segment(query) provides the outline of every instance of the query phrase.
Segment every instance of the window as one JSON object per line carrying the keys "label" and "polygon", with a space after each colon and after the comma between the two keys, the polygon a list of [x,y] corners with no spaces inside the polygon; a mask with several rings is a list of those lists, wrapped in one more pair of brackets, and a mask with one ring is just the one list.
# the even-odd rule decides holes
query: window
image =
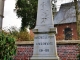
{"label": "window", "polygon": [[65,40],[72,40],[72,32],[71,28],[65,28],[64,35],[65,33]]}

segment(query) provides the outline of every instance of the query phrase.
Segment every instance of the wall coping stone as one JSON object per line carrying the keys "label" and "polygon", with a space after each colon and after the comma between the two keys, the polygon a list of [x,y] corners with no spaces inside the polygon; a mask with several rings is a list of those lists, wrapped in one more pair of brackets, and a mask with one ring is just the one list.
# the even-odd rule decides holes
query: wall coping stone
{"label": "wall coping stone", "polygon": [[[80,40],[59,40],[55,42],[58,44],[76,44],[80,43]],[[16,45],[27,44],[34,44],[34,41],[16,41],[15,43]]]}
{"label": "wall coping stone", "polygon": [[34,44],[34,41],[16,41],[15,43],[16,45],[25,44]]}
{"label": "wall coping stone", "polygon": [[61,40],[56,42],[58,43],[56,44],[76,44],[80,43],[80,40]]}

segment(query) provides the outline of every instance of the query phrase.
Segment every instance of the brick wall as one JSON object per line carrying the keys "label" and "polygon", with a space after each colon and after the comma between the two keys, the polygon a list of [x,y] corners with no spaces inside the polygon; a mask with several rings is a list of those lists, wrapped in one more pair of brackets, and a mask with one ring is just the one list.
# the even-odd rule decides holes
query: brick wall
{"label": "brick wall", "polygon": [[56,36],[57,38],[57,40],[64,40],[64,36],[65,38],[64,33],[65,28],[71,28],[72,32],[72,40],[77,40],[78,39],[77,32],[77,28],[76,23],[66,23],[68,24],[63,24],[55,25],[56,28],[57,26],[57,32],[58,32]]}
{"label": "brick wall", "polygon": [[[58,44],[57,46],[58,56],[59,56],[61,60],[77,60],[77,57],[76,57],[78,54],[78,48],[76,44]],[[33,54],[33,44],[29,44],[27,45],[17,45],[17,52],[15,57],[14,60],[30,60],[30,58]]]}
{"label": "brick wall", "polygon": [[30,60],[30,56],[31,58],[33,54],[33,45],[28,45],[30,44],[26,45],[17,45],[16,55],[14,59],[15,60]]}
{"label": "brick wall", "polygon": [[78,53],[78,49],[77,45],[73,44],[68,44],[66,45],[57,45],[58,55],[59,56],[61,60],[78,60],[77,57]]}

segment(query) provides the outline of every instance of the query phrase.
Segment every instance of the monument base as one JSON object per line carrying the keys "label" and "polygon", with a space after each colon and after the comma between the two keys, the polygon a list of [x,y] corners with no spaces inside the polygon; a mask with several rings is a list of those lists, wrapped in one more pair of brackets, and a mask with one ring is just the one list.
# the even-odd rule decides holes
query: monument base
{"label": "monument base", "polygon": [[38,56],[34,56],[29,60],[59,60],[59,57],[47,56],[42,56],[36,57]]}

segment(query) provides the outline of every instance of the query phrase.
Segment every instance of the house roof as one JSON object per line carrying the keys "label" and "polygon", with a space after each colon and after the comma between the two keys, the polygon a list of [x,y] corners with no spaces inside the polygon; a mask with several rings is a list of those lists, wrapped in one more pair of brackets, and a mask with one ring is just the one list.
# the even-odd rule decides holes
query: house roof
{"label": "house roof", "polygon": [[[71,3],[62,4],[58,13],[54,16],[54,24],[64,24],[64,23],[72,23],[72,22],[76,22],[76,15],[75,15],[76,14],[76,11],[75,11],[75,6],[74,6],[74,3],[72,2]],[[78,6],[79,6],[79,8],[80,8],[80,2],[78,2],[79,4]],[[80,10],[80,9],[79,10]]]}

